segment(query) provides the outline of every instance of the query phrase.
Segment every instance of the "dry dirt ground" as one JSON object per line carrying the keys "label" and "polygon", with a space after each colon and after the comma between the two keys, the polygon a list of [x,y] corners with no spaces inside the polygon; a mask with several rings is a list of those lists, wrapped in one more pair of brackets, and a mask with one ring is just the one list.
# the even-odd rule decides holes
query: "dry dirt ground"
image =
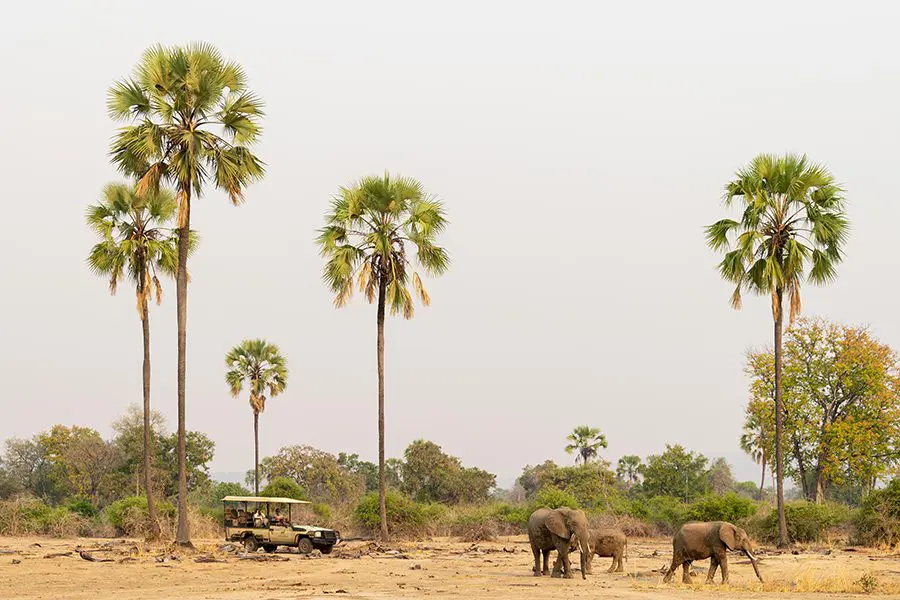
{"label": "dry dirt ground", "polygon": [[[531,554],[525,537],[504,538],[492,543],[471,544],[442,539],[416,543],[393,543],[382,546],[365,542],[349,542],[336,548],[331,556],[305,556],[281,551],[269,558],[262,551],[250,558],[234,550],[222,551],[223,541],[203,540],[195,553],[167,551],[164,546],[146,547],[143,543],[130,540],[0,538],[0,599],[172,600],[191,599],[251,599],[339,598],[354,599],[387,598],[473,598],[530,600],[568,598],[746,598],[824,598],[822,592],[861,594],[866,580],[881,597],[900,597],[900,554],[868,549],[808,549],[797,555],[759,548],[764,585],[756,582],[751,566],[737,554],[730,557],[731,584],[703,585],[708,561],[695,563],[698,583],[688,586],[680,583],[663,584],[660,569],[670,561],[671,543],[667,540],[631,540],[626,573],[605,574],[610,559],[594,558],[594,574],[584,582],[577,571],[573,580],[531,576]],[[98,561],[92,562],[80,557],[80,549]]]}

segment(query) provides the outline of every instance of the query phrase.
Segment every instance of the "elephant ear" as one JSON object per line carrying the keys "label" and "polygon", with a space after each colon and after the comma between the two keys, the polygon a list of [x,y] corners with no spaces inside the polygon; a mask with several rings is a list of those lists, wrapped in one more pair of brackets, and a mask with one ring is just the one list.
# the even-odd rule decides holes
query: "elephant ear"
{"label": "elephant ear", "polygon": [[567,520],[559,510],[553,510],[547,517],[545,523],[549,531],[555,535],[569,540],[571,533],[567,524]]}
{"label": "elephant ear", "polygon": [[733,550],[738,547],[738,542],[737,544],[738,536],[737,531],[735,526],[729,523],[722,523],[719,529],[719,537],[729,550]]}

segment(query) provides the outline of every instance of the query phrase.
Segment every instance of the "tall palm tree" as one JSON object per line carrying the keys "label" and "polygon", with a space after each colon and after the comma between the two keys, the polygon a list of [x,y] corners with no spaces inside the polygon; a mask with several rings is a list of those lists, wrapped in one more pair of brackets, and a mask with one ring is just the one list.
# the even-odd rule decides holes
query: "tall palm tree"
{"label": "tall palm tree", "polygon": [[598,428],[592,428],[588,426],[578,426],[565,438],[572,443],[565,447],[565,451],[570,454],[576,453],[575,463],[577,464],[580,457],[582,465],[586,465],[592,457],[597,456],[600,448],[607,448],[607,442],[604,434],[602,434]]}
{"label": "tall palm tree", "polygon": [[622,457],[618,460],[616,473],[619,478],[626,483],[629,488],[633,487],[638,481],[639,473],[639,469],[641,465],[641,460],[639,456],[635,455],[627,455]]}
{"label": "tall palm tree", "polygon": [[384,410],[384,330],[385,310],[388,306],[393,314],[401,314],[408,319],[415,313],[410,285],[424,306],[431,303],[419,274],[413,270],[413,246],[416,261],[424,272],[435,276],[447,271],[449,258],[445,250],[434,243],[447,222],[441,202],[425,193],[421,183],[411,178],[393,177],[386,173],[382,176],[368,176],[348,187],[341,188],[335,198],[317,240],[326,263],[323,274],[324,280],[336,295],[334,303],[338,307],[344,306],[352,297],[354,281],[370,303],[377,302],[378,433],[379,437],[379,509],[382,538],[388,537],[385,497]]}
{"label": "tall palm tree", "polygon": [[233,396],[238,397],[246,380],[249,388],[249,401],[253,413],[255,458],[254,479],[255,494],[259,495],[259,444],[258,440],[259,422],[259,414],[264,411],[267,398],[265,394],[267,390],[270,397],[274,397],[283,392],[287,384],[288,372],[285,359],[281,354],[278,347],[262,339],[244,341],[230,350],[225,358],[227,370],[226,381]]}
{"label": "tall palm tree", "polygon": [[842,258],[842,247],[848,235],[849,225],[844,210],[843,191],[827,168],[809,162],[806,156],[761,154],[736,173],[736,178],[725,186],[724,203],[727,208],[739,203],[742,214],[740,220],[723,219],[705,228],[708,245],[715,251],[726,251],[718,268],[723,278],[736,285],[730,301],[736,310],[742,306],[742,292],[747,291],[770,297],[774,323],[775,382],[775,432],[776,478],[780,547],[789,544],[784,508],[782,438],[783,416],[782,393],[782,342],[785,294],[789,303],[789,324],[799,315],[801,310],[800,287],[804,280],[817,284],[827,283],[836,277],[836,267]]}
{"label": "tall palm tree", "polygon": [[148,299],[154,293],[158,304],[161,300],[162,290],[159,273],[174,275],[177,268],[177,242],[174,232],[168,227],[176,209],[175,197],[167,190],[148,193],[139,198],[133,187],[123,184],[111,184],[105,187],[101,201],[88,207],[86,214],[87,225],[102,239],[92,249],[86,262],[95,274],[109,278],[110,293],[115,294],[119,280],[124,276],[135,284],[138,313],[142,324],[143,348],[143,482],[148,505],[148,513],[151,526],[149,539],[157,539],[160,535],[152,486],[151,409],[150,405],[151,379],[150,335]]}
{"label": "tall palm tree", "polygon": [[178,485],[178,519],[176,545],[191,546],[187,512],[187,485],[185,399],[187,297],[187,261],[192,197],[201,197],[207,182],[226,192],[235,206],[244,200],[244,188],[264,175],[263,163],[249,150],[260,134],[261,100],[246,88],[246,78],[239,64],[224,61],[217,49],[207,44],[199,43],[183,47],[154,46],[145,52],[132,77],[115,83],[109,91],[108,108],[112,119],[126,122],[113,139],[111,150],[112,160],[122,172],[138,178],[137,195],[157,189],[162,181],[170,182],[176,190],[179,257],[176,279],[178,341],[177,385],[178,419],[177,435]]}
{"label": "tall palm tree", "polygon": [[765,477],[767,465],[767,456],[768,432],[766,427],[759,415],[755,413],[748,412],[739,441],[741,450],[748,454],[753,461],[761,465],[761,478],[758,497],[759,501],[763,499]]}

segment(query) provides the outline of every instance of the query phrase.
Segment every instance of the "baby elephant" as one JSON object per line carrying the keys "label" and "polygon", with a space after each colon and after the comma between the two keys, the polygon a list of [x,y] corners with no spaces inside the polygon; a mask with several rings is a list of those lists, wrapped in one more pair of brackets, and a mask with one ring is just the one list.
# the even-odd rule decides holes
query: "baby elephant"
{"label": "baby elephant", "polygon": [[[591,564],[593,555],[601,557],[610,557],[614,560],[606,573],[619,572],[624,572],[624,561],[627,549],[627,538],[621,530],[613,528],[592,529],[589,534],[590,540],[591,555],[588,559],[587,566],[587,574],[591,574]],[[573,552],[576,548],[576,540],[569,543]],[[558,567],[554,565],[554,571]]]}
{"label": "baby elephant", "polygon": [[711,562],[706,581],[711,584],[718,567],[721,566],[722,574],[722,583],[728,583],[727,551],[740,551],[749,558],[759,581],[763,581],[758,569],[756,559],[753,555],[749,537],[744,530],[730,523],[719,521],[715,522],[696,522],[683,525],[673,538],[673,558],[672,563],[663,581],[670,581],[680,564],[683,569],[683,583],[691,583],[690,566],[693,561],[710,558]]}

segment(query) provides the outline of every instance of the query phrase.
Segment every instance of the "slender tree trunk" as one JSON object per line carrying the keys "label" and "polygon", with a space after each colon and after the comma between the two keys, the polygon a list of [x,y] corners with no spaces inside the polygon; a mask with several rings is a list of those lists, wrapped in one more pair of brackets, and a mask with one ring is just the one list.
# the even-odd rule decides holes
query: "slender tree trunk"
{"label": "slender tree trunk", "polygon": [[783,289],[777,289],[777,313],[775,317],[774,333],[775,343],[775,418],[776,488],[779,538],[778,547],[787,547],[789,542],[784,504],[782,434],[783,420],[782,383],[782,340],[783,318]]}
{"label": "slender tree trunk", "polygon": [[190,186],[182,189],[182,196],[184,218],[178,229],[178,266],[176,280],[177,308],[177,449],[178,475],[178,519],[176,537],[176,545],[184,547],[192,547],[188,517],[186,447],[185,401],[186,369],[187,284],[187,264],[190,230]]}
{"label": "slender tree trunk", "polygon": [[378,382],[378,425],[379,447],[378,451],[379,459],[379,511],[382,539],[387,540],[389,535],[386,510],[385,451],[384,383],[384,331],[386,284],[384,276],[381,275],[379,285],[377,319],[377,360]]}
{"label": "slender tree trunk", "polygon": [[149,540],[157,540],[160,536],[160,527],[156,512],[155,501],[152,489],[152,466],[151,457],[152,453],[151,428],[151,406],[150,401],[151,379],[150,334],[148,304],[146,294],[142,294],[142,304],[141,309],[143,340],[143,453],[144,486],[148,507],[148,516],[150,524]]}
{"label": "slender tree trunk", "polygon": [[255,495],[259,497],[259,458],[258,427],[259,419],[258,421],[259,414],[254,410],[253,414],[254,416],[254,435],[255,457],[255,468],[254,485]]}
{"label": "slender tree trunk", "polygon": [[759,500],[762,501],[764,492],[764,486],[766,467],[766,457],[764,451],[761,456],[762,471],[761,476],[761,481],[759,491]]}

